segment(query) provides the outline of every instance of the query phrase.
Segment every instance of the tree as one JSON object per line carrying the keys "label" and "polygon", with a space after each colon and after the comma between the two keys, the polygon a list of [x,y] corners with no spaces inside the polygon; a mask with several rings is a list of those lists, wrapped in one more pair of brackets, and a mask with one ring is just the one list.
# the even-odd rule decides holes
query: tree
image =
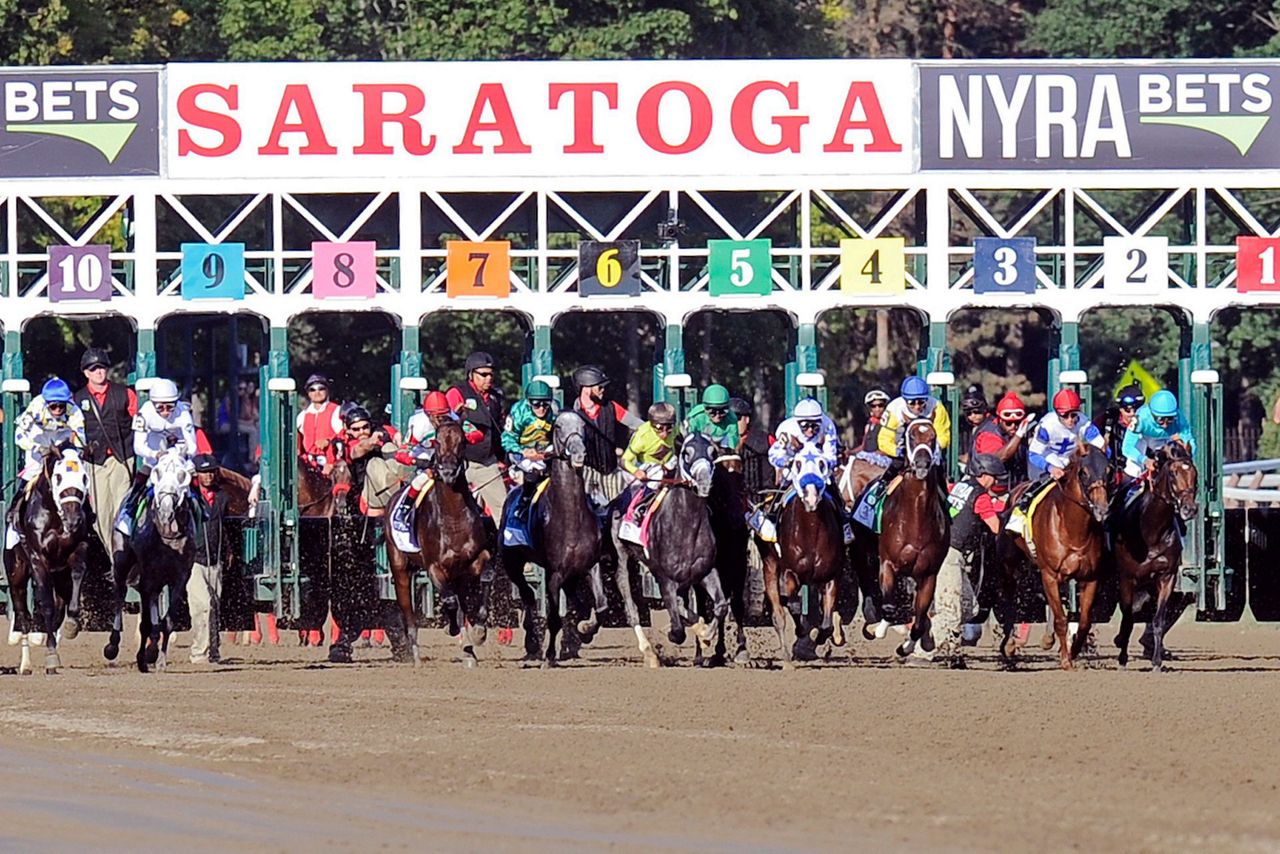
{"label": "tree", "polygon": [[1026,45],[1048,56],[1063,57],[1223,57],[1264,44],[1270,36],[1258,17],[1273,11],[1271,0],[1128,0],[1122,3],[1104,0],[1047,0],[1042,10],[1031,18]]}

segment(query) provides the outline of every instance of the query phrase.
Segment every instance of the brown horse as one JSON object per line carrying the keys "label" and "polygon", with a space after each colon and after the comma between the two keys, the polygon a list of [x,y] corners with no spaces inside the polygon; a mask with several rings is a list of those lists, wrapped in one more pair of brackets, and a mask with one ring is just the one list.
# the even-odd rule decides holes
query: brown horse
{"label": "brown horse", "polygon": [[[1081,444],[1054,488],[1044,496],[1030,521],[1034,554],[1025,537],[1008,533],[1018,550],[1039,568],[1045,595],[1054,617],[1054,630],[1060,650],[1060,666],[1066,670],[1074,669],[1074,663],[1089,636],[1092,606],[1105,551],[1105,525],[1109,511],[1108,490],[1108,461],[1104,452],[1091,444]],[[1061,598],[1061,584],[1073,579],[1078,584],[1080,620],[1074,641],[1067,646],[1068,619]],[[1006,554],[1006,595],[1010,596],[1016,580],[1016,569],[1008,560],[1018,556]],[[1016,490],[1009,501],[1013,506],[1026,490],[1025,486]],[[1011,620],[1003,626],[1006,640],[1013,637]],[[1010,656],[1007,641],[1001,652],[1008,660]],[[1010,606],[1007,610],[1011,615],[1015,609]]]}
{"label": "brown horse", "polygon": [[[393,641],[393,657],[398,661],[420,662],[412,582],[418,566],[426,570],[436,588],[448,623],[448,634],[459,639],[463,663],[470,668],[477,664],[473,646],[485,643],[488,598],[480,583],[483,568],[494,548],[484,516],[466,480],[463,453],[465,438],[460,424],[449,420],[438,427],[436,437],[435,480],[425,493],[414,523],[420,552],[414,556],[398,549],[391,531],[391,514],[382,516],[388,556],[406,637]],[[395,506],[406,486],[399,489],[390,506]]]}
{"label": "brown horse", "polygon": [[1166,609],[1182,557],[1182,535],[1179,528],[1200,512],[1197,501],[1198,473],[1187,447],[1174,441],[1156,454],[1156,466],[1147,489],[1130,505],[1119,510],[1112,524],[1113,549],[1119,577],[1119,604],[1122,615],[1121,627],[1115,641],[1119,651],[1119,665],[1124,668],[1128,662],[1128,646],[1133,624],[1133,604],[1135,588],[1139,583],[1153,587],[1157,596],[1152,626],[1152,664],[1154,670],[1162,670],[1164,653],[1163,641]]}
{"label": "brown horse", "polygon": [[311,464],[304,458],[298,457],[298,510],[301,517],[331,518],[336,514],[345,516],[350,513],[349,499],[352,488],[352,476],[349,468],[339,453],[339,457],[327,473]]}
{"label": "brown horse", "polygon": [[[846,642],[839,616],[835,611],[838,581],[844,569],[845,553],[842,511],[827,493],[830,474],[826,460],[798,454],[793,462],[790,482],[796,485],[799,494],[783,509],[777,528],[777,545],[755,538],[762,558],[765,592],[771,607],[772,621],[780,641],[783,669],[790,669],[793,659],[810,660],[816,657],[816,646],[830,640],[838,646]],[[802,584],[821,591],[822,624],[810,632],[798,593]],[[786,608],[790,610],[795,627],[795,646],[786,644]]]}
{"label": "brown horse", "polygon": [[228,495],[227,516],[247,516],[250,508],[250,502],[249,498],[252,488],[252,483],[251,479],[233,470],[221,466],[217,473],[217,480],[222,490]]}
{"label": "brown horse", "polygon": [[883,527],[879,537],[879,562],[878,587],[873,591],[879,611],[884,619],[895,610],[894,600],[898,578],[909,577],[915,581],[911,635],[896,649],[899,656],[909,655],[918,642],[926,653],[934,649],[929,614],[938,572],[949,548],[950,517],[945,505],[945,482],[936,432],[931,420],[920,418],[908,424],[904,436],[907,466],[901,482],[884,500],[882,513]]}

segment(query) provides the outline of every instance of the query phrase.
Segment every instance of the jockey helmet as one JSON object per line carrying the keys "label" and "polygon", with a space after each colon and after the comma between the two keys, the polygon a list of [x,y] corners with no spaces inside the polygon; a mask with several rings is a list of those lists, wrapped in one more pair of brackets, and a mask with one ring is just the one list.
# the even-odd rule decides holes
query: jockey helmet
{"label": "jockey helmet", "polygon": [[986,412],[989,408],[982,389],[976,385],[970,385],[961,400],[961,407],[963,414],[967,414],[979,412]]}
{"label": "jockey helmet", "polygon": [[1172,392],[1163,389],[1153,394],[1149,405],[1151,414],[1156,417],[1169,418],[1177,416],[1179,410],[1177,398]]}
{"label": "jockey helmet", "polygon": [[86,370],[97,367],[109,367],[110,361],[105,351],[100,348],[92,347],[87,349],[83,354],[80,361],[80,366],[81,370]]}
{"label": "jockey helmet", "polygon": [[753,414],[753,408],[744,398],[734,397],[729,400],[729,410],[737,417],[751,417]]}
{"label": "jockey helmet", "polygon": [[604,386],[609,383],[609,379],[602,368],[596,365],[583,365],[574,371],[573,375],[573,379],[576,385],[580,388],[595,386]]}
{"label": "jockey helmet", "polygon": [[706,407],[727,407],[729,403],[730,397],[727,390],[723,385],[717,384],[712,384],[703,391],[701,398],[701,403]]}
{"label": "jockey helmet", "polygon": [[656,402],[649,407],[648,412],[648,420],[656,426],[674,426],[676,415],[675,407],[668,403],[664,402]]}
{"label": "jockey helmet", "polygon": [[1142,406],[1146,401],[1140,386],[1135,383],[1126,386],[1118,391],[1115,399],[1117,404],[1127,407],[1132,407],[1136,408]]}
{"label": "jockey helmet", "polygon": [[198,454],[193,461],[194,467],[196,472],[216,472],[219,468],[218,460],[212,454]]}
{"label": "jockey helmet", "polygon": [[539,380],[533,380],[526,385],[524,391],[525,398],[531,402],[538,401],[550,401],[554,395],[551,388],[545,381]]}
{"label": "jockey helmet", "polygon": [[177,385],[171,380],[161,378],[154,381],[149,392],[149,397],[152,403],[176,403],[179,398],[179,393]]}
{"label": "jockey helmet", "polygon": [[1075,390],[1069,388],[1065,388],[1058,391],[1054,396],[1052,400],[1053,409],[1059,415],[1063,415],[1080,410],[1081,406],[1081,399],[1079,395]]}
{"label": "jockey helmet", "polygon": [[438,390],[433,390],[426,395],[423,404],[423,410],[429,415],[444,415],[450,413],[450,408],[445,394]]}
{"label": "jockey helmet", "polygon": [[809,419],[821,419],[824,413],[821,405],[815,398],[804,398],[797,403],[792,413],[794,418],[802,420]]}
{"label": "jockey helmet", "polygon": [[483,368],[490,368],[494,367],[494,361],[492,357],[489,353],[481,351],[476,351],[467,356],[465,363],[465,370],[467,374]]}
{"label": "jockey helmet", "polygon": [[887,404],[890,399],[889,395],[882,390],[877,388],[867,392],[864,398],[864,404],[868,406],[878,403]]}
{"label": "jockey helmet", "polygon": [[362,421],[369,422],[371,418],[369,411],[364,407],[357,404],[352,406],[342,415],[345,426],[350,427],[354,424]]}
{"label": "jockey helmet", "polygon": [[1026,408],[1020,397],[1015,392],[1008,392],[1001,398],[996,407],[997,417],[1008,420],[1022,419],[1026,413]]}
{"label": "jockey helmet", "polygon": [[304,388],[309,391],[312,386],[321,386],[328,390],[329,388],[329,380],[323,375],[316,373],[309,376],[305,383]]}
{"label": "jockey helmet", "polygon": [[41,395],[45,403],[60,403],[67,404],[72,401],[72,396],[71,391],[67,383],[58,377],[54,377],[47,381],[42,388]]}
{"label": "jockey helmet", "polygon": [[1008,475],[1008,471],[1003,461],[997,456],[993,454],[977,454],[974,458],[974,463],[976,471],[978,475],[989,475],[998,479],[1005,479]]}
{"label": "jockey helmet", "polygon": [[928,386],[924,379],[916,375],[912,375],[904,379],[900,387],[900,395],[906,399],[917,399],[928,398],[931,394]]}

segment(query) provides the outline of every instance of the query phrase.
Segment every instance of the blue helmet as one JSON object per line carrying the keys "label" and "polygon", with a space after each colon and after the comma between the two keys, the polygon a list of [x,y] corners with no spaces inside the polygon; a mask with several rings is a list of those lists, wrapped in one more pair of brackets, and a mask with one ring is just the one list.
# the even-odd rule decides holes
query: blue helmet
{"label": "blue helmet", "polygon": [[67,383],[58,377],[54,377],[46,382],[42,387],[41,396],[45,403],[60,403],[69,404],[72,400],[72,393]]}
{"label": "blue helmet", "polygon": [[1153,394],[1148,405],[1152,415],[1156,417],[1174,417],[1178,415],[1179,410],[1177,398],[1172,392],[1163,389]]}
{"label": "blue helmet", "polygon": [[903,398],[910,399],[926,398],[930,396],[930,390],[928,385],[925,380],[915,374],[906,378],[902,383],[900,389],[900,393]]}

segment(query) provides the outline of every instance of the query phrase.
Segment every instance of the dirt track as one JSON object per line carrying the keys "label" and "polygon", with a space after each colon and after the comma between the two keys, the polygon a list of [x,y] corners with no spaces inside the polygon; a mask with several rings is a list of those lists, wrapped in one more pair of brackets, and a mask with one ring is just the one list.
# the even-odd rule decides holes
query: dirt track
{"label": "dirt track", "polygon": [[[0,675],[0,760],[10,781],[0,824],[0,849],[35,847],[285,849],[401,847],[436,850],[678,850],[809,849],[906,847],[934,849],[1280,850],[1280,751],[1274,718],[1280,702],[1280,633],[1271,627],[1185,625],[1172,632],[1173,673],[1116,672],[1113,657],[1075,674],[1057,672],[1048,655],[1036,655],[1021,673],[1000,673],[984,645],[964,672],[892,665],[892,640],[854,643],[854,656],[790,672],[739,669],[702,672],[685,665],[652,672],[641,668],[630,632],[607,629],[578,661],[551,673],[519,666],[516,647],[485,646],[477,671],[456,666],[440,631],[422,633],[433,661],[418,669],[390,664],[386,650],[362,650],[356,666],[329,666],[320,651],[295,647],[223,647],[230,663],[212,671],[178,662],[167,673],[147,676],[100,661],[101,635],[87,634],[63,647],[65,672],[57,677]],[[772,654],[774,638],[758,631],[752,645]],[[18,652],[9,648],[0,660],[12,667]],[[185,662],[185,636],[174,660]]]}

